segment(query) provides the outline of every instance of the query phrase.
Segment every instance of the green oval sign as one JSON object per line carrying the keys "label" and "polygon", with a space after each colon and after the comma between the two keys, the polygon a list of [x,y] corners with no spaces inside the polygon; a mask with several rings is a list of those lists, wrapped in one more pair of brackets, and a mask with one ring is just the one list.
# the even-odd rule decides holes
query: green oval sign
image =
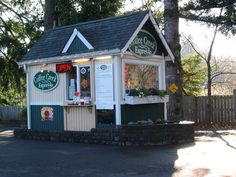
{"label": "green oval sign", "polygon": [[41,71],[37,73],[36,74],[33,79],[33,80],[35,87],[43,91],[49,91],[55,89],[59,81],[58,75],[54,72],[52,71],[45,70]]}
{"label": "green oval sign", "polygon": [[155,54],[157,49],[157,44],[155,38],[148,32],[144,30],[141,30],[137,35],[131,44],[130,43],[129,50],[132,52],[136,55],[138,56],[145,57],[150,56]]}
{"label": "green oval sign", "polygon": [[103,70],[106,70],[107,69],[107,65],[102,65],[99,67]]}

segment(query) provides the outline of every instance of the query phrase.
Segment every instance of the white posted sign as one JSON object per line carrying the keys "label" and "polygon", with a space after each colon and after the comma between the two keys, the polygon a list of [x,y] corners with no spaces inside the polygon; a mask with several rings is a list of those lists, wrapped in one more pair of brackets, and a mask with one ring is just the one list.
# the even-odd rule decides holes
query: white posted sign
{"label": "white posted sign", "polygon": [[113,109],[113,68],[112,64],[97,64],[95,67],[95,79],[96,105],[96,109]]}

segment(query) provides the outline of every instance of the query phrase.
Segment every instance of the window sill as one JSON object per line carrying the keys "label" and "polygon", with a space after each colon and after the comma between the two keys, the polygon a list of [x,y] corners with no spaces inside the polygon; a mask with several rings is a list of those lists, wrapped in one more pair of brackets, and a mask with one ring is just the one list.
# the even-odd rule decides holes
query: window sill
{"label": "window sill", "polygon": [[146,96],[142,97],[134,96],[126,96],[125,99],[125,103],[130,105],[143,104],[147,104],[160,103],[164,103],[169,101],[169,95],[166,95],[162,97],[158,96]]}
{"label": "window sill", "polygon": [[84,105],[72,104],[69,104],[65,105],[62,106],[66,107],[90,107],[95,106],[91,104],[89,105]]}

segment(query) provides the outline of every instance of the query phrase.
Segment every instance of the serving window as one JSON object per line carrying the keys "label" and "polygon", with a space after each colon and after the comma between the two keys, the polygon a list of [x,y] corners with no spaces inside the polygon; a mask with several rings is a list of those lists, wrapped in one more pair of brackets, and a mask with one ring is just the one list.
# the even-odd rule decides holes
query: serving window
{"label": "serving window", "polygon": [[75,94],[75,92],[79,92],[81,98],[88,97],[92,98],[91,97],[91,66],[89,65],[75,65],[77,66],[73,66],[73,68],[71,72],[67,74],[67,96],[68,100],[72,100]]}
{"label": "serving window", "polygon": [[128,63],[125,63],[124,70],[125,88],[126,93],[127,93],[131,90],[136,89],[150,89],[154,88],[155,89],[159,89],[159,67],[158,65],[146,64]]}

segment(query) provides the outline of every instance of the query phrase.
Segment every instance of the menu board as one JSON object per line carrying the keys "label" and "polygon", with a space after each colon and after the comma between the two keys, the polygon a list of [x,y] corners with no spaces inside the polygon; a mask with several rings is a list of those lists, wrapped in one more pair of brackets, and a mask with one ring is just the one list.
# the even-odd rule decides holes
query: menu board
{"label": "menu board", "polygon": [[95,67],[95,80],[96,104],[96,109],[113,109],[113,68],[112,64],[97,64]]}

